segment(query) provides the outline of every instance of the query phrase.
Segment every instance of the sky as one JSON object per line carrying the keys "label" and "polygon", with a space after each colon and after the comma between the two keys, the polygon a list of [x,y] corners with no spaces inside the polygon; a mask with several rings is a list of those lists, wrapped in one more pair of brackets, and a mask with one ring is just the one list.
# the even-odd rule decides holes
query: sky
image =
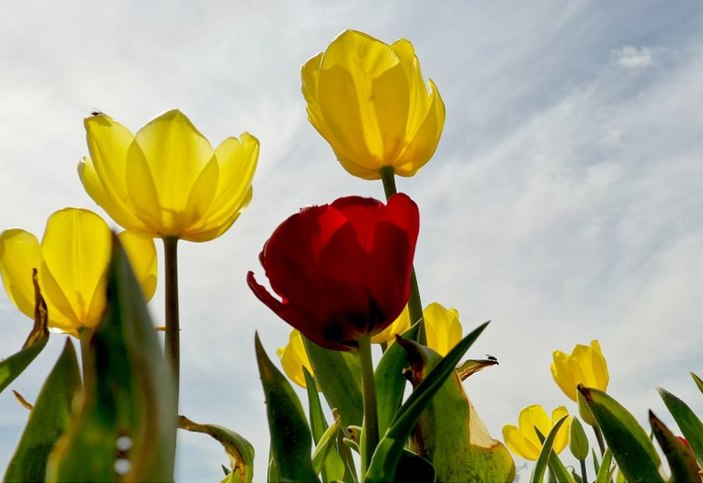
{"label": "sky", "polygon": [[[435,81],[448,109],[443,135],[434,157],[415,177],[398,179],[398,189],[409,194],[420,206],[421,226],[415,261],[423,301],[457,308],[466,333],[488,319],[492,321],[466,357],[496,356],[501,364],[471,377],[464,386],[492,435],[499,438],[503,424],[516,423],[520,409],[534,403],[576,409],[553,382],[549,369],[553,349],[567,351],[598,338],[611,371],[608,391],[644,423],[649,407],[666,422],[672,421],[654,388],[665,387],[703,414],[703,401],[688,372],[703,373],[701,301],[703,288],[703,3],[696,1],[451,1],[216,1],[26,2],[7,0],[0,7],[0,228],[22,227],[41,237],[49,214],[68,206],[89,208],[108,218],[83,190],[75,168],[87,151],[82,119],[99,109],[134,131],[167,109],[180,108],[213,144],[248,130],[262,142],[252,204],[227,233],[208,244],[179,244],[182,345],[181,412],[195,421],[221,424],[247,437],[257,449],[255,481],[265,481],[268,435],[263,395],[254,358],[254,334],[257,330],[270,356],[287,341],[289,328],[254,297],[244,282],[248,269],[263,274],[256,257],[277,224],[303,207],[354,194],[383,198],[382,184],[354,178],[341,169],[328,145],[308,122],[300,86],[300,67],[345,29],[358,29],[389,43],[403,37],[413,42],[425,76]],[[201,434],[179,434],[177,481],[218,481],[226,456],[219,445]],[[27,417],[9,390],[0,394],[0,473],[5,470]],[[18,351],[32,325],[0,290],[0,358]],[[53,335],[48,347],[11,387],[32,401],[62,347],[65,336]],[[163,293],[159,288],[149,308],[157,324],[163,322]]]}

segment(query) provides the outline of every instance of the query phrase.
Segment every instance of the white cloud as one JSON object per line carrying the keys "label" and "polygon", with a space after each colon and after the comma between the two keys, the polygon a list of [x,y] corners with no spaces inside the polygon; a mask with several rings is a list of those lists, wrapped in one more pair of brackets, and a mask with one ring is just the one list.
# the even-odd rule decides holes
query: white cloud
{"label": "white cloud", "polygon": [[638,48],[631,46],[625,46],[612,52],[617,65],[627,70],[636,71],[647,68],[653,65],[654,61],[651,51],[647,47]]}

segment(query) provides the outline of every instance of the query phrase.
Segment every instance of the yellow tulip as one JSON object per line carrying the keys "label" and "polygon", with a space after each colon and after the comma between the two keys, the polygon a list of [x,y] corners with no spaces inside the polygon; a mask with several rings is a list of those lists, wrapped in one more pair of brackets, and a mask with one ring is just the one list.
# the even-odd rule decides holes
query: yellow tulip
{"label": "yellow tulip", "polygon": [[609,375],[607,365],[599,344],[597,340],[593,340],[589,346],[577,344],[570,355],[558,350],[553,351],[553,362],[551,366],[551,371],[555,381],[566,395],[573,401],[577,401],[577,386],[582,383],[584,386],[606,391],[609,380]]}
{"label": "yellow tulip", "polygon": [[396,334],[399,335],[406,331],[411,326],[408,307],[407,304],[401,313],[393,323],[380,332],[371,337],[371,343],[375,343],[379,344],[384,343],[394,343]]}
{"label": "yellow tulip", "polygon": [[257,163],[259,148],[258,140],[246,132],[239,138],[228,137],[214,150],[209,142],[179,110],[171,110],[150,121],[135,135],[105,114],[97,114],[84,120],[90,157],[83,158],[78,167],[80,178],[88,194],[118,223],[127,229],[151,237],[176,238],[199,242],[213,239],[224,233],[234,222],[250,201],[252,194],[251,183]]}
{"label": "yellow tulip", "polygon": [[[10,300],[27,316],[34,319],[34,289],[32,279],[32,270],[37,269],[40,288],[47,304],[50,328],[74,335],[83,327],[94,328],[100,320],[106,303],[106,272],[111,254],[111,231],[107,224],[96,214],[87,210],[72,208],[67,208],[54,213],[49,217],[41,244],[33,234],[20,229],[10,229],[0,233],[0,274]],[[128,255],[147,300],[153,296],[156,286],[156,253],[153,240],[128,232],[118,235]]]}
{"label": "yellow tulip", "polygon": [[379,169],[392,166],[394,172],[402,176],[412,176],[432,157],[439,141],[445,120],[445,106],[434,83],[429,79],[429,89],[424,79],[412,44],[404,38],[389,45],[361,32],[348,30],[337,37],[326,50],[309,60],[302,68],[302,90],[306,100],[309,121],[330,144],[342,166],[351,174],[368,180],[380,178]]}
{"label": "yellow tulip", "polygon": [[[536,460],[542,448],[542,444],[537,434],[537,429],[546,438],[556,422],[568,413],[565,407],[561,406],[554,409],[550,418],[542,406],[534,404],[525,408],[520,413],[518,426],[510,425],[505,425],[502,430],[503,438],[509,449],[515,454],[527,460]],[[553,443],[553,450],[559,454],[566,446],[568,442],[569,428],[571,421],[570,415],[559,430]]]}
{"label": "yellow tulip", "polygon": [[290,334],[288,344],[283,348],[277,349],[277,354],[281,361],[282,366],[286,374],[290,379],[301,387],[306,388],[306,383],[303,368],[304,367],[308,370],[310,374],[313,374],[313,370],[306,352],[304,346],[301,334],[297,329],[293,329]]}
{"label": "yellow tulip", "polygon": [[441,355],[444,356],[462,339],[462,327],[459,318],[459,314],[457,310],[453,308],[447,309],[439,303],[432,303],[423,310],[423,315],[427,340],[427,345]]}

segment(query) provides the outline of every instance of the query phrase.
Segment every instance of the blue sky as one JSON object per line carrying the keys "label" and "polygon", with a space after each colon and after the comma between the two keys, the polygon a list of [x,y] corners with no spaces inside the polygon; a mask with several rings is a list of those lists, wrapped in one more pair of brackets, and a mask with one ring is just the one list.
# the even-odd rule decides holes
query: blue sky
{"label": "blue sky", "polygon": [[[183,372],[181,411],[193,420],[228,426],[251,440],[258,451],[256,481],[264,480],[268,438],[263,399],[254,358],[253,337],[256,329],[270,354],[287,340],[288,327],[256,300],[244,283],[247,270],[261,272],[256,256],[275,226],[302,206],[329,202],[349,193],[383,197],[382,185],[350,177],[336,162],[331,151],[307,121],[300,85],[300,66],[346,28],[360,29],[389,43],[403,36],[413,42],[425,75],[435,81],[448,109],[443,137],[434,158],[416,177],[398,180],[398,186],[420,204],[422,226],[415,261],[423,299],[458,308],[466,332],[485,320],[493,320],[468,356],[496,355],[501,365],[472,377],[465,386],[488,429],[498,438],[503,424],[516,422],[519,409],[533,403],[575,409],[550,378],[551,351],[599,339],[611,370],[610,392],[644,422],[648,407],[669,422],[654,387],[660,385],[688,401],[701,415],[703,404],[687,373],[703,373],[700,302],[703,271],[703,5],[699,1],[503,1],[275,2],[174,2],[4,2],[0,10],[0,167],[0,228],[21,227],[41,236],[48,215],[65,206],[87,207],[103,214],[82,189],[75,168],[87,151],[81,119],[97,108],[134,130],[167,109],[179,107],[213,143],[248,130],[262,142],[252,204],[227,234],[209,244],[180,244]],[[217,444],[200,435],[183,435],[179,441],[178,480],[214,481],[226,456]],[[0,471],[4,471],[27,416],[8,390],[0,396]],[[13,307],[3,292],[0,296],[0,358],[20,348],[31,323]],[[64,339],[54,335],[46,351],[12,387],[33,400]],[[156,321],[164,319],[160,289],[150,307]]]}

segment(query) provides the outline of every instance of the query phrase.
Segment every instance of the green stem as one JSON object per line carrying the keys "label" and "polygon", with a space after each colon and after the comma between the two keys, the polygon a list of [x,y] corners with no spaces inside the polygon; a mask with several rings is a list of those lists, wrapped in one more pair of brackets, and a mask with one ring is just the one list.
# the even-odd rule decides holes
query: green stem
{"label": "green stem", "polygon": [[[408,309],[411,323],[414,323],[423,318],[422,304],[416,274],[413,266],[411,277],[411,290],[410,297],[408,301]],[[397,193],[397,189],[395,181],[394,170],[393,166],[385,166],[379,170],[384,189],[385,196],[387,201],[395,194]],[[426,344],[426,335],[424,322],[421,322],[418,329],[417,342],[421,344]]]}
{"label": "green stem", "polygon": [[586,460],[584,459],[579,459],[580,465],[582,480],[583,483],[587,483],[588,482],[587,477]]}
{"label": "green stem", "polygon": [[362,475],[365,475],[379,440],[377,414],[376,392],[372,358],[370,336],[367,335],[359,340],[359,354],[361,370],[363,390],[364,419],[363,423],[361,453]]}
{"label": "green stem", "polygon": [[177,406],[178,406],[180,371],[179,311],[178,288],[177,247],[178,237],[163,237],[164,249],[165,271],[165,321],[166,327],[165,336],[166,356],[171,365],[173,372]]}
{"label": "green stem", "polygon": [[602,456],[605,452],[605,446],[601,430],[600,429],[597,422],[595,422],[592,426],[593,429],[598,443],[601,454]]}

